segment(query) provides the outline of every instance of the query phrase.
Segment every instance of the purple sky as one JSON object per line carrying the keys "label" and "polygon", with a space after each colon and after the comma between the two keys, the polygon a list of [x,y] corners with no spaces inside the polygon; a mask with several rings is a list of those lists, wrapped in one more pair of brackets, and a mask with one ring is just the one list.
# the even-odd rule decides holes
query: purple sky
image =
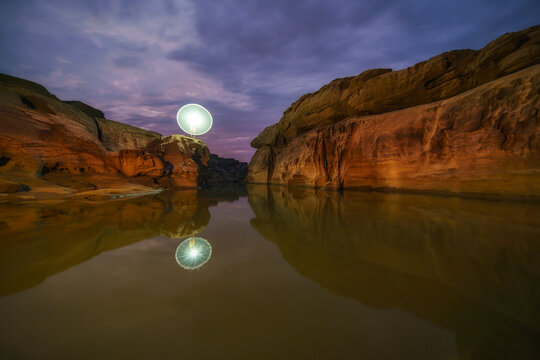
{"label": "purple sky", "polygon": [[448,50],[466,48],[478,49],[505,32],[516,31],[540,23],[540,2],[521,0],[387,1],[331,0],[320,1],[280,0],[161,0],[87,0],[10,0],[2,2],[0,17],[0,72],[29,79],[41,83],[63,100],[80,100],[104,111],[108,118],[166,134],[181,133],[174,116],[180,106],[192,102],[205,106],[214,115],[214,128],[203,137],[213,153],[248,161],[254,151],[248,144],[263,128],[279,120],[284,110],[302,94],[315,91],[334,78],[355,75],[367,69],[378,67],[403,68]]}

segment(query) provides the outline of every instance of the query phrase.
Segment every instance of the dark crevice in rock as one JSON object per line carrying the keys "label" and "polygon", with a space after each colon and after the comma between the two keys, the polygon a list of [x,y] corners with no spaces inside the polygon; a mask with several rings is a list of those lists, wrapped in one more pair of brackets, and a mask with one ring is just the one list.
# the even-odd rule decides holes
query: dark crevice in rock
{"label": "dark crevice in rock", "polygon": [[20,184],[19,189],[18,188],[17,192],[23,192],[30,191],[31,189],[28,185],[24,184]]}
{"label": "dark crevice in rock", "polygon": [[170,162],[167,161],[163,159],[162,158],[164,170],[164,174],[163,176],[171,175],[173,171],[174,167],[174,165]]}
{"label": "dark crevice in rock", "polygon": [[4,156],[0,156],[0,167],[5,166],[11,159],[11,158]]}
{"label": "dark crevice in rock", "polygon": [[39,175],[43,176],[51,172],[53,172],[58,169],[59,165],[59,162],[57,162],[51,167],[46,166],[48,165],[43,165],[40,170],[39,173]]}
{"label": "dark crevice in rock", "polygon": [[36,107],[33,102],[32,103],[29,99],[22,95],[19,96],[19,97],[22,103],[26,105],[28,107],[35,110],[36,108]]}
{"label": "dark crevice in rock", "polygon": [[272,147],[270,147],[268,162],[267,167],[268,165],[267,183],[271,183],[272,177],[273,176],[275,159],[275,155],[274,151]]}
{"label": "dark crevice in rock", "polygon": [[96,126],[97,130],[98,139],[102,142],[103,142],[103,136],[102,129],[98,122],[95,118],[92,118]]}

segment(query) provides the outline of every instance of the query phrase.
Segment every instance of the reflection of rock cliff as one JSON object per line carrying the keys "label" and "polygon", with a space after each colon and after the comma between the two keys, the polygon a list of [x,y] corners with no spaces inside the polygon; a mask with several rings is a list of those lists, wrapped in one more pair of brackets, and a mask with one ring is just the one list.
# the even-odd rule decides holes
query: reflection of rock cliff
{"label": "reflection of rock cliff", "polygon": [[30,190],[35,192],[35,188],[49,188],[49,193],[64,194],[92,190],[119,187],[135,192],[142,192],[147,187],[196,187],[199,166],[206,166],[209,156],[209,151],[204,142],[180,135],[163,137],[156,133],[106,119],[101,111],[80,102],[62,102],[39,84],[6,75],[0,75],[0,192]]}
{"label": "reflection of rock cliff", "polygon": [[305,95],[287,109],[279,122],[265,129],[252,143],[257,150],[250,163],[248,181],[252,182],[350,188],[357,187],[383,187],[487,193],[540,195],[540,123],[539,119],[540,55],[540,26],[516,33],[506,34],[478,51],[468,50],[450,51],[400,71],[385,69],[369,70],[357,76],[335,80],[314,93]]}
{"label": "reflection of rock cliff", "polygon": [[208,224],[210,217],[208,207],[213,203],[211,194],[203,198],[198,196],[194,189],[174,192],[165,192],[155,196],[98,203],[85,203],[65,202],[54,205],[42,205],[34,204],[16,208],[6,205],[0,206],[0,230],[2,237],[0,244],[0,285],[0,295],[15,292],[37,285],[49,276],[94,257],[102,252],[125,246],[139,241],[161,235],[173,238],[185,237],[199,232]]}
{"label": "reflection of rock cliff", "polygon": [[540,279],[539,239],[540,235],[540,220],[531,218],[528,214],[539,209],[537,205],[431,197],[414,195],[349,192],[343,193],[253,185],[248,188],[249,202],[256,216],[251,223],[264,237],[278,245],[285,259],[301,273],[336,293],[351,297],[368,306],[403,309],[455,333],[461,358],[534,358],[540,320],[538,283]]}

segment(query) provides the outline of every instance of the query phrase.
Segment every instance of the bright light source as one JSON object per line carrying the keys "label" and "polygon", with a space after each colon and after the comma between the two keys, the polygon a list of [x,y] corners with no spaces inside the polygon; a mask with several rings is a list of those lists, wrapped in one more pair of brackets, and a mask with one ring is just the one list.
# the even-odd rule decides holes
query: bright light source
{"label": "bright light source", "polygon": [[213,124],[213,120],[211,115],[209,111],[200,105],[196,104],[187,104],[180,108],[177,114],[177,122],[180,128],[185,132],[191,135],[201,135],[209,131]]}
{"label": "bright light source", "polygon": [[175,255],[176,260],[179,265],[186,269],[192,270],[200,267],[208,261],[212,253],[212,249],[210,243],[205,239],[198,237],[192,237],[185,240],[177,247]]}
{"label": "bright light source", "polygon": [[200,127],[200,126],[203,121],[199,113],[192,113],[187,115],[188,117],[188,121],[190,125],[190,127]]}

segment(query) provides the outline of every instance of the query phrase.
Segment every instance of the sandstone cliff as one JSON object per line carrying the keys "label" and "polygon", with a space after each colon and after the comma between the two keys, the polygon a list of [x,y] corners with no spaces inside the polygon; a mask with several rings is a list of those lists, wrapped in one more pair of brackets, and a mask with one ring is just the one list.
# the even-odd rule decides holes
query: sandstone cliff
{"label": "sandstone cliff", "polygon": [[64,196],[99,197],[123,193],[136,193],[147,192],[159,187],[197,187],[198,168],[206,166],[210,152],[204,142],[180,135],[163,137],[159,134],[105,119],[102,112],[80,102],[62,102],[39,84],[6,75],[0,75],[0,192],[12,192],[31,191],[16,197],[29,198],[40,193],[42,198]]}
{"label": "sandstone cliff", "polygon": [[106,149],[110,151],[117,151],[123,149],[143,149],[150,141],[161,138],[161,134],[155,132],[142,129],[126,124],[106,119],[103,112],[79,101],[65,101],[65,103],[72,105],[94,119],[97,129],[97,134],[99,139]]}
{"label": "sandstone cliff", "polygon": [[540,58],[540,25],[517,33],[505,34],[479,51],[467,50],[451,51],[403,70],[377,69],[367,71],[357,76],[332,81],[313,94],[304,95],[287,109],[279,123],[268,127],[251,143],[257,150],[249,165],[248,182],[340,188],[386,188],[521,195],[540,195],[540,124],[539,120]]}

